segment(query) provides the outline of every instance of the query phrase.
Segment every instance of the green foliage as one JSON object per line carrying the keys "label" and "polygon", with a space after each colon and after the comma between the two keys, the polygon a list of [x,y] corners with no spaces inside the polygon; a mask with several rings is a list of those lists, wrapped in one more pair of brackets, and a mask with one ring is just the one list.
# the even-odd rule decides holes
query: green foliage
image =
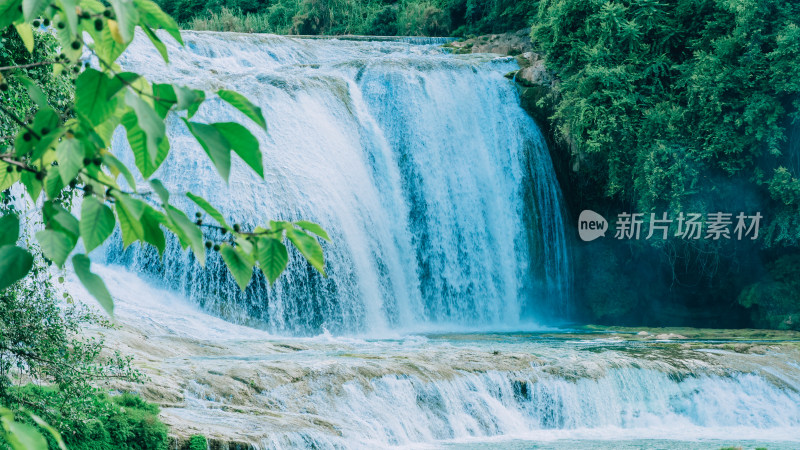
{"label": "green foliage", "polygon": [[[97,337],[85,337],[81,334],[86,327],[108,329],[114,326],[93,310],[82,304],[77,304],[54,285],[51,273],[40,254],[36,254],[32,268],[25,278],[0,291],[0,405],[7,406],[0,413],[3,418],[5,432],[0,431],[0,448],[3,440],[14,448],[14,438],[9,435],[35,430],[45,431],[52,445],[56,445],[60,430],[67,442],[74,433],[74,427],[100,414],[92,399],[107,380],[116,379],[140,381],[143,376],[130,366],[130,358],[114,353],[104,352],[104,341]],[[32,381],[38,385],[21,386]],[[12,425],[9,421],[20,424],[22,428]],[[63,296],[64,302],[57,301]]]}
{"label": "green foliage", "polygon": [[[322,251],[314,235],[328,236],[316,226],[285,224],[248,231],[228,226],[221,214],[206,201],[192,194],[191,199],[216,220],[218,225],[203,225],[201,212],[195,221],[170,203],[170,194],[153,175],[166,159],[170,148],[165,122],[168,115],[185,111],[184,122],[206,152],[224,181],[228,179],[233,151],[263,179],[263,164],[258,140],[245,126],[232,122],[206,124],[189,120],[206,98],[206,92],[176,85],[150,83],[135,73],[121,72],[114,61],[130,43],[137,27],[142,29],[167,62],[166,47],[153,30],[162,29],[182,44],[177,24],[151,0],[112,1],[109,7],[93,0],[61,1],[61,6],[35,0],[2,0],[3,27],[13,22],[17,33],[4,32],[0,54],[2,90],[0,153],[0,192],[20,183],[33,203],[43,196],[44,229],[34,234],[47,259],[62,268],[81,239],[87,253],[101,246],[119,225],[125,247],[135,242],[152,245],[162,254],[165,247],[164,229],[177,237],[183,249],[190,248],[202,266],[207,248],[223,248],[223,257],[243,290],[247,286],[258,258],[273,250],[279,252],[267,260],[284,259],[282,247],[272,245],[258,250],[258,239],[289,240],[314,267],[324,274]],[[17,245],[19,227],[14,210],[9,210],[3,218],[5,236],[0,248],[0,290],[11,285],[30,271],[32,257],[29,251]],[[91,272],[89,256],[75,253],[70,260],[79,279],[110,315],[114,303],[101,278]],[[267,125],[260,108],[235,91],[221,90],[215,94],[266,133]],[[110,153],[111,133],[120,125],[125,128],[136,166],[128,168]],[[205,241],[203,227],[224,230],[222,242]],[[67,203],[78,192],[83,196],[79,218],[75,217]],[[67,73],[76,74],[74,99],[60,79]],[[80,58],[84,50],[97,57],[98,67],[83,67]],[[42,22],[55,24],[55,39],[50,34],[31,31]],[[140,190],[132,173],[136,169],[152,191]],[[274,282],[278,265],[272,263],[264,272]]]}
{"label": "green foliage", "polygon": [[800,271],[800,255],[782,257],[767,265],[767,274],[763,279],[745,288],[738,297],[738,302],[743,306],[750,309],[753,316],[754,323],[761,327],[783,329],[800,330],[800,279],[797,275]]}
{"label": "green foliage", "polygon": [[398,35],[451,36],[512,31],[528,27],[537,9],[538,0],[300,0],[273,0],[262,2],[247,0],[160,0],[160,5],[180,22],[198,30],[253,32],[307,35],[339,35],[346,34],[391,36]]}
{"label": "green foliage", "polygon": [[192,435],[189,440],[189,450],[208,450],[208,443],[206,438],[202,435]]}
{"label": "green foliage", "polygon": [[800,100],[800,43],[800,3],[774,0],[760,2],[708,0],[659,3],[652,0],[612,1],[543,0],[532,33],[534,44],[546,54],[549,67],[560,75],[559,99],[553,116],[562,140],[571,146],[576,179],[598,205],[605,198],[638,210],[707,211],[724,206],[732,209],[763,206],[776,213],[765,239],[766,245],[794,245],[800,242],[800,230],[797,226],[798,198],[797,169],[790,166],[794,151],[786,146],[789,127],[798,127]]}
{"label": "green foliage", "polygon": [[[58,438],[63,440],[63,447],[72,450],[168,450],[168,427],[158,419],[159,409],[156,405],[148,403],[135,395],[127,393],[115,396],[97,392],[90,392],[84,398],[84,415],[75,417],[62,417],[51,415],[50,420],[59,420],[60,433],[54,429],[44,436],[31,431],[31,436],[44,443],[44,447],[22,447],[23,449],[42,448],[59,448]],[[58,393],[56,389],[32,385],[27,385],[15,389],[19,394],[37,402],[37,406],[54,404],[58,399]],[[34,424],[41,426],[46,422],[34,414],[27,415],[22,414],[17,422],[17,426],[36,431]],[[0,438],[0,448],[3,448],[3,442]]]}
{"label": "green foliage", "polygon": [[[591,209],[611,217],[623,211],[648,213],[668,211],[673,219],[679,213],[760,212],[764,217],[757,241],[695,242],[679,240],[577,246],[576,273],[591,272],[597,260],[615,262],[588,277],[576,289],[591,320],[651,321],[658,324],[682,323],[706,326],[789,326],[800,309],[786,283],[776,281],[776,267],[763,267],[761,263],[796,253],[800,240],[800,150],[796,136],[800,128],[800,8],[799,2],[734,0],[616,1],[542,0],[531,33],[534,46],[545,54],[547,66],[560,78],[557,89],[535,100],[562,151],[555,152],[556,165],[565,168],[561,174],[572,211]],[[800,268],[785,269],[797,279]]]}

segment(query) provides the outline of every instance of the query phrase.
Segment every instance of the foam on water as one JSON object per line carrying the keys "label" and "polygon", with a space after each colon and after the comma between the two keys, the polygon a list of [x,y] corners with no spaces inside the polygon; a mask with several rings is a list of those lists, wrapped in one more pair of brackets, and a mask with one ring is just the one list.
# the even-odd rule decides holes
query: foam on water
{"label": "foam on water", "polygon": [[[795,346],[766,347],[754,352],[734,352],[719,346],[712,351],[671,343],[552,338],[536,334],[443,335],[411,336],[381,340],[335,336],[328,333],[315,337],[283,338],[215,318],[169,290],[156,287],[122,268],[97,265],[93,269],[105,279],[114,298],[120,330],[102,332],[112,348],[134,356],[152,379],[146,385],[127,385],[162,405],[162,416],[176,434],[188,436],[200,430],[210,438],[254,444],[259,449],[296,448],[359,448],[468,446],[491,448],[552,444],[556,448],[617,448],[616,441],[625,441],[621,448],[713,448],[749,442],[756,446],[791,449],[800,445],[800,354]],[[74,275],[69,274],[66,287],[76,298],[89,298]]]}

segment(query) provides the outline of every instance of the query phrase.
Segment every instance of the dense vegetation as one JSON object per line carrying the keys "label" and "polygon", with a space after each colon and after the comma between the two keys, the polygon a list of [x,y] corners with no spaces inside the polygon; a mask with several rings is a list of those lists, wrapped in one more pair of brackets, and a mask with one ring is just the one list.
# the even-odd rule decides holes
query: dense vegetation
{"label": "dense vegetation", "polygon": [[[157,411],[128,397],[110,400],[95,387],[107,377],[136,380],[138,376],[124,357],[101,357],[102,342],[79,335],[82,328],[109,325],[93,313],[58,304],[50,282],[52,267],[63,269],[69,260],[79,281],[109,314],[113,314],[113,300],[101,278],[91,271],[90,252],[104,243],[118,227],[125,247],[139,241],[163,253],[167,238],[172,236],[203,265],[207,250],[218,251],[242,290],[250,281],[257,266],[272,283],[288,264],[287,240],[317,270],[324,274],[323,252],[317,238],[329,239],[324,230],[311,222],[270,222],[251,231],[227,222],[212,204],[190,192],[171,193],[153,175],[170,153],[165,121],[168,115],[180,112],[184,124],[207,154],[222,179],[227,182],[233,152],[263,178],[262,154],[252,130],[267,131],[261,110],[236,91],[220,90],[214,94],[252,123],[251,130],[236,122],[204,123],[190,120],[207,97],[203,91],[167,84],[152,84],[135,73],[122,72],[116,61],[140,29],[167,62],[168,51],[154,31],[162,29],[182,43],[177,24],[150,0],[112,1],[110,5],[94,0],[1,0],[0,5],[0,195],[0,291],[3,309],[0,321],[0,445],[18,450],[47,448],[46,438],[62,449],[65,441],[79,448],[160,448],[167,433],[155,417]],[[124,128],[136,163],[130,168],[110,153],[111,137],[117,128]],[[188,213],[171,205],[169,199],[185,194],[197,207]],[[96,67],[87,67],[83,55],[91,54]]]}
{"label": "dense vegetation", "polygon": [[[157,419],[158,408],[130,394],[110,397],[103,389],[110,380],[143,381],[143,375],[132,367],[130,358],[108,350],[99,336],[86,336],[87,330],[100,330],[112,328],[112,324],[96,311],[62,293],[40,255],[36,255],[34,265],[28,276],[0,293],[0,405],[10,411],[17,411],[18,426],[34,426],[33,417],[39,418],[56,429],[69,449],[101,450],[124,449],[167,449],[167,427]],[[59,448],[53,435],[45,434],[51,448]],[[8,448],[8,444],[0,432],[0,448]]]}
{"label": "dense vegetation", "polygon": [[158,0],[162,8],[184,26],[200,30],[253,32],[307,35],[339,35],[346,34],[392,36],[397,35],[428,36],[461,36],[511,31],[528,27],[536,12],[537,0],[267,0]]}
{"label": "dense vegetation", "polygon": [[546,54],[548,67],[561,78],[557,94],[539,101],[549,105],[562,166],[571,168],[562,175],[574,218],[581,209],[594,209],[613,221],[619,212],[668,213],[759,212],[765,216],[758,241],[689,241],[615,242],[608,240],[582,245],[578,252],[578,273],[586,274],[577,288],[592,318],[615,321],[731,326],[748,324],[785,328],[800,328],[800,301],[796,284],[800,276],[797,253],[800,242],[800,22],[800,3],[777,0],[754,1],[686,0],[659,2],[652,0],[606,1],[544,0],[531,28],[535,47]]}

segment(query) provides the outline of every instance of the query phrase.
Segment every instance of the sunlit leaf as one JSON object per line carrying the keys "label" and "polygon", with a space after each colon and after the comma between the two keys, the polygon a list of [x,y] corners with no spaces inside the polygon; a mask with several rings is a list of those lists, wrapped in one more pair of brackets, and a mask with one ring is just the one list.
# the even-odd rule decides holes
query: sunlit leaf
{"label": "sunlit leaf", "polygon": [[222,123],[215,123],[211,125],[230,143],[230,148],[240,156],[244,162],[250,166],[259,176],[263,178],[263,169],[262,154],[259,148],[258,140],[243,126],[237,123],[231,122],[224,122]]}
{"label": "sunlit leaf", "polygon": [[146,134],[146,147],[150,162],[155,163],[159,157],[159,147],[161,142],[166,139],[165,134],[165,124],[152,107],[138,95],[130,91],[126,95],[126,103],[132,108],[135,113],[138,127]]}
{"label": "sunlit leaf", "polygon": [[288,263],[288,252],[284,244],[278,239],[262,237],[258,239],[257,251],[259,266],[260,268],[271,284],[274,283],[285,269]]}
{"label": "sunlit leaf", "polygon": [[74,243],[69,237],[62,233],[54,230],[42,230],[36,233],[36,238],[44,255],[55,263],[58,267],[62,267],[74,247]]}
{"label": "sunlit leaf", "polygon": [[113,300],[109,292],[101,278],[90,271],[91,261],[85,254],[76,254],[72,259],[73,267],[78,278],[87,290],[99,303],[109,315],[113,315],[113,311],[114,307]]}
{"label": "sunlit leaf", "polygon": [[171,225],[170,229],[177,235],[183,248],[190,247],[201,266],[205,265],[205,250],[202,233],[199,227],[187,217],[185,213],[171,206],[166,206],[166,212]]}
{"label": "sunlit leaf", "polygon": [[191,132],[206,152],[222,178],[227,182],[229,177],[230,167],[230,154],[231,148],[228,142],[216,128],[210,125],[189,121],[184,118],[184,121]]}
{"label": "sunlit leaf", "polygon": [[162,11],[160,7],[155,3],[149,0],[134,0],[136,6],[139,10],[142,22],[151,28],[156,29],[160,28],[166,31],[179,43],[183,46],[183,42],[178,25],[172,17]]}
{"label": "sunlit leaf", "polygon": [[8,171],[7,167],[13,167],[13,166],[1,161],[0,162],[0,191],[4,191],[14,185],[19,179],[19,173],[15,170]]}
{"label": "sunlit leaf", "polygon": [[112,210],[96,198],[92,196],[84,197],[81,210],[80,227],[80,234],[84,242],[84,246],[88,253],[102,244],[112,233],[116,222]]}
{"label": "sunlit leaf", "polygon": [[35,427],[31,425],[10,420],[4,417],[2,426],[9,431],[4,435],[5,440],[9,443],[14,450],[47,450],[48,447],[45,439]]}
{"label": "sunlit leaf", "polygon": [[296,230],[287,230],[286,235],[293,244],[313,267],[317,269],[321,274],[325,275],[324,266],[324,258],[322,249],[317,240],[302,231]]}
{"label": "sunlit leaf", "polygon": [[326,231],[322,227],[315,223],[301,220],[296,222],[295,221],[295,225],[324,239],[327,241],[331,241]]}
{"label": "sunlit leaf", "polygon": [[228,90],[220,90],[218,93],[219,97],[240,111],[265,130],[267,129],[267,125],[260,107],[256,106],[245,97],[237,92]]}
{"label": "sunlit leaf", "polygon": [[251,257],[238,249],[234,248],[227,244],[223,244],[220,249],[220,253],[224,261],[228,267],[241,290],[245,290],[251,279],[253,272],[254,262]]}
{"label": "sunlit leaf", "polygon": [[187,192],[187,196],[196,204],[213,218],[220,226],[231,229],[226,222],[223,215],[207,201],[205,199],[190,192]]}
{"label": "sunlit leaf", "polygon": [[59,431],[52,426],[44,420],[35,414],[29,411],[26,411],[26,414],[40,427],[47,431],[54,439],[61,450],[67,450],[65,443]]}
{"label": "sunlit leaf", "polygon": [[169,63],[169,59],[167,50],[166,46],[149,26],[145,25],[142,25],[142,28],[146,35],[162,57],[163,60],[167,63]]}
{"label": "sunlit leaf", "polygon": [[149,152],[147,146],[147,136],[143,130],[138,126],[136,115],[132,111],[123,115],[121,122],[126,129],[127,133],[127,138],[134,156],[135,163],[144,178],[149,178],[161,165],[168,155],[169,151],[169,140],[163,139],[159,145],[155,161],[151,161]]}
{"label": "sunlit leaf", "polygon": [[61,141],[56,149],[56,155],[58,162],[58,171],[61,177],[62,181],[65,185],[74,179],[83,167],[83,160],[86,156],[82,145],[78,139],[72,138],[66,138]]}
{"label": "sunlit leaf", "polygon": [[32,21],[41,15],[41,14],[50,2],[49,0],[23,0],[22,5],[23,13],[26,21]]}
{"label": "sunlit leaf", "polygon": [[[135,27],[139,21],[139,13],[134,4],[133,0],[109,0],[114,10],[116,21],[116,26],[117,32],[122,41],[123,42],[127,43],[133,40]],[[110,21],[109,19],[109,27],[111,27]]]}
{"label": "sunlit leaf", "polygon": [[135,191],[137,189],[135,180],[132,174],[126,165],[124,164],[115,157],[109,153],[103,155],[103,161],[112,171],[122,175],[129,187]]}

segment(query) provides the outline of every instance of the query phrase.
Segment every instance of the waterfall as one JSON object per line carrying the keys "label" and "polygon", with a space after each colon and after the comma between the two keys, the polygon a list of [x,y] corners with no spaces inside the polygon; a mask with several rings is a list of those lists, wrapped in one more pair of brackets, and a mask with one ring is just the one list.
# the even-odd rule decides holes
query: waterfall
{"label": "waterfall", "polygon": [[[119,242],[106,248],[108,262],[123,264],[181,293],[206,310],[232,321],[290,335],[381,333],[388,330],[513,329],[562,318],[567,306],[568,264],[560,193],[543,137],[520,106],[514,85],[502,75],[516,68],[515,59],[481,55],[451,55],[431,43],[292,39],[279,36],[184,32],[185,48],[169,42],[171,63],[166,67],[148,41],[139,36],[121,58],[121,67],[144,74],[150,81],[175,83],[206,90],[210,96],[193,121],[238,121],[247,125],[261,142],[266,175],[263,181],[235,157],[227,187],[176,116],[167,119],[172,153],[155,175],[174,193],[192,192],[206,197],[233,222],[255,227],[272,219],[316,221],[330,233],[333,242],[324,246],[329,277],[321,277],[295,254],[287,271],[273,287],[258,273],[245,292],[240,292],[218,255],[211,254],[204,270],[173,239],[161,261],[153,250],[136,245],[123,252]],[[270,129],[265,133],[211,93],[222,88],[238,90],[261,107]],[[120,130],[114,139],[114,151],[126,162],[134,160]],[[193,214],[191,203],[177,204]]]}

